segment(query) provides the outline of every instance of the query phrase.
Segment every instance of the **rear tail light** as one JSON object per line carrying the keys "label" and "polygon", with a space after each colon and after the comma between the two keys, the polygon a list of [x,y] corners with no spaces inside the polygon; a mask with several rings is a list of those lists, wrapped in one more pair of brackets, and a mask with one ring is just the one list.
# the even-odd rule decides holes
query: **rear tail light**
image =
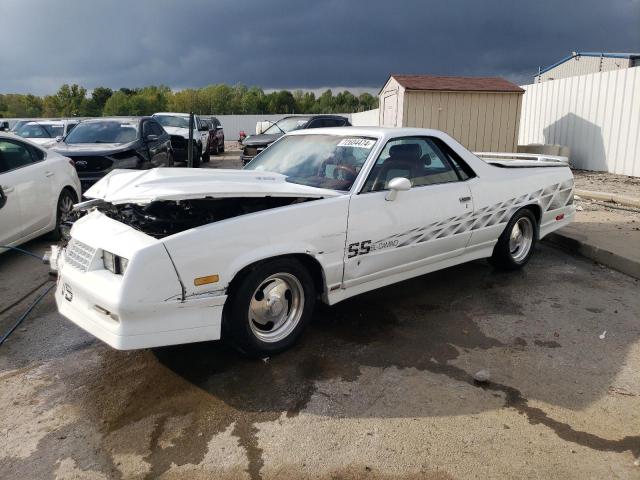
{"label": "rear tail light", "polygon": [[564,213],[563,214],[557,215],[555,218],[556,222],[557,221],[563,220],[565,216]]}
{"label": "rear tail light", "polygon": [[75,167],[75,162],[71,159],[69,159],[69,163],[74,169]]}

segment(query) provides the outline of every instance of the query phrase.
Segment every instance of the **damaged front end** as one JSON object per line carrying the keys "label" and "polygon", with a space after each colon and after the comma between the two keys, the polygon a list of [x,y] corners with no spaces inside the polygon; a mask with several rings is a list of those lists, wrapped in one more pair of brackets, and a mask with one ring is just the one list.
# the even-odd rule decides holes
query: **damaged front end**
{"label": "damaged front end", "polygon": [[307,198],[283,198],[265,197],[263,198],[240,198],[200,199],[177,201],[156,201],[146,204],[125,203],[116,205],[102,201],[92,205],[107,216],[155,238],[163,238],[187,230],[208,224],[243,215],[311,200]]}
{"label": "damaged front end", "polygon": [[114,170],[84,194],[91,200],[76,205],[76,211],[81,212],[96,209],[111,218],[155,238],[163,238],[187,230],[230,218],[326,197],[338,196],[338,192],[288,182],[283,175],[265,172],[240,170],[201,170],[173,168],[142,171]]}

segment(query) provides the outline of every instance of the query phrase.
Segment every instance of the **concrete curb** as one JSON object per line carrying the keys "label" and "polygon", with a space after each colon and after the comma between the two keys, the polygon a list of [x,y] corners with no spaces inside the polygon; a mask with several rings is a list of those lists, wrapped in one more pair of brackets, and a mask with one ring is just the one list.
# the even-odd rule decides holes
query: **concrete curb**
{"label": "concrete curb", "polygon": [[603,201],[608,202],[612,202],[629,207],[640,208],[640,198],[636,198],[612,193],[585,190],[575,189],[574,194],[582,198]]}
{"label": "concrete curb", "polygon": [[634,260],[600,248],[594,245],[589,244],[584,241],[573,236],[565,235],[559,232],[554,232],[547,235],[543,240],[571,253],[577,253],[598,263],[602,264],[626,274],[640,280],[640,261]]}

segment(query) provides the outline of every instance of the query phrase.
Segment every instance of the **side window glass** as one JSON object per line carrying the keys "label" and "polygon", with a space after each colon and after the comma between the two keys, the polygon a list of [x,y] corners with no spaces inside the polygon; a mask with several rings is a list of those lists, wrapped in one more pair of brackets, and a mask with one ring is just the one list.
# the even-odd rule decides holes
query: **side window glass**
{"label": "side window glass", "polygon": [[436,138],[432,138],[432,141],[446,157],[453,166],[459,177],[463,181],[476,176],[475,172],[460,158],[458,154],[454,152],[452,148],[446,144],[443,140]]}
{"label": "side window glass", "polygon": [[45,154],[43,151],[36,147],[30,145],[29,147],[33,162],[41,161],[45,158]]}
{"label": "side window glass", "polygon": [[369,192],[387,190],[389,182],[394,178],[401,177],[409,179],[414,187],[459,181],[459,177],[451,164],[446,157],[428,137],[405,137],[389,141],[379,156],[364,185],[362,192]]}
{"label": "side window glass", "polygon": [[164,134],[164,130],[162,128],[157,122],[153,121],[148,121],[151,133],[155,135],[161,136]]}
{"label": "side window glass", "polygon": [[21,143],[1,139],[0,142],[0,171],[6,172],[20,168],[30,164],[34,162],[29,148],[25,145]]}

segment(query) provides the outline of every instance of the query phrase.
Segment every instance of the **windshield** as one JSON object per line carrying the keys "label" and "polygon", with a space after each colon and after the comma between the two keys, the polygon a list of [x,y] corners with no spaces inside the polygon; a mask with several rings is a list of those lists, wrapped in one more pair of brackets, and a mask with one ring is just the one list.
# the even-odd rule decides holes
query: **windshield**
{"label": "windshield", "polygon": [[189,117],[178,116],[162,115],[154,115],[154,118],[164,127],[189,128]]}
{"label": "windshield", "polygon": [[109,143],[128,143],[137,140],[138,121],[114,120],[105,120],[103,121],[81,122],[69,133],[65,139],[65,143],[70,144]]}
{"label": "windshield", "polygon": [[18,135],[25,138],[51,138],[52,136],[49,131],[48,126],[43,125],[36,123],[26,123],[19,127],[15,132]]}
{"label": "windshield", "polygon": [[303,128],[309,121],[309,117],[288,117],[280,120],[266,129],[263,133],[266,134],[279,134],[286,133]]}
{"label": "windshield", "polygon": [[373,138],[353,136],[321,135],[297,135],[285,137],[272,145],[257,156],[244,169],[279,173],[287,176],[287,181],[315,187],[346,191],[350,189],[376,142]]}

